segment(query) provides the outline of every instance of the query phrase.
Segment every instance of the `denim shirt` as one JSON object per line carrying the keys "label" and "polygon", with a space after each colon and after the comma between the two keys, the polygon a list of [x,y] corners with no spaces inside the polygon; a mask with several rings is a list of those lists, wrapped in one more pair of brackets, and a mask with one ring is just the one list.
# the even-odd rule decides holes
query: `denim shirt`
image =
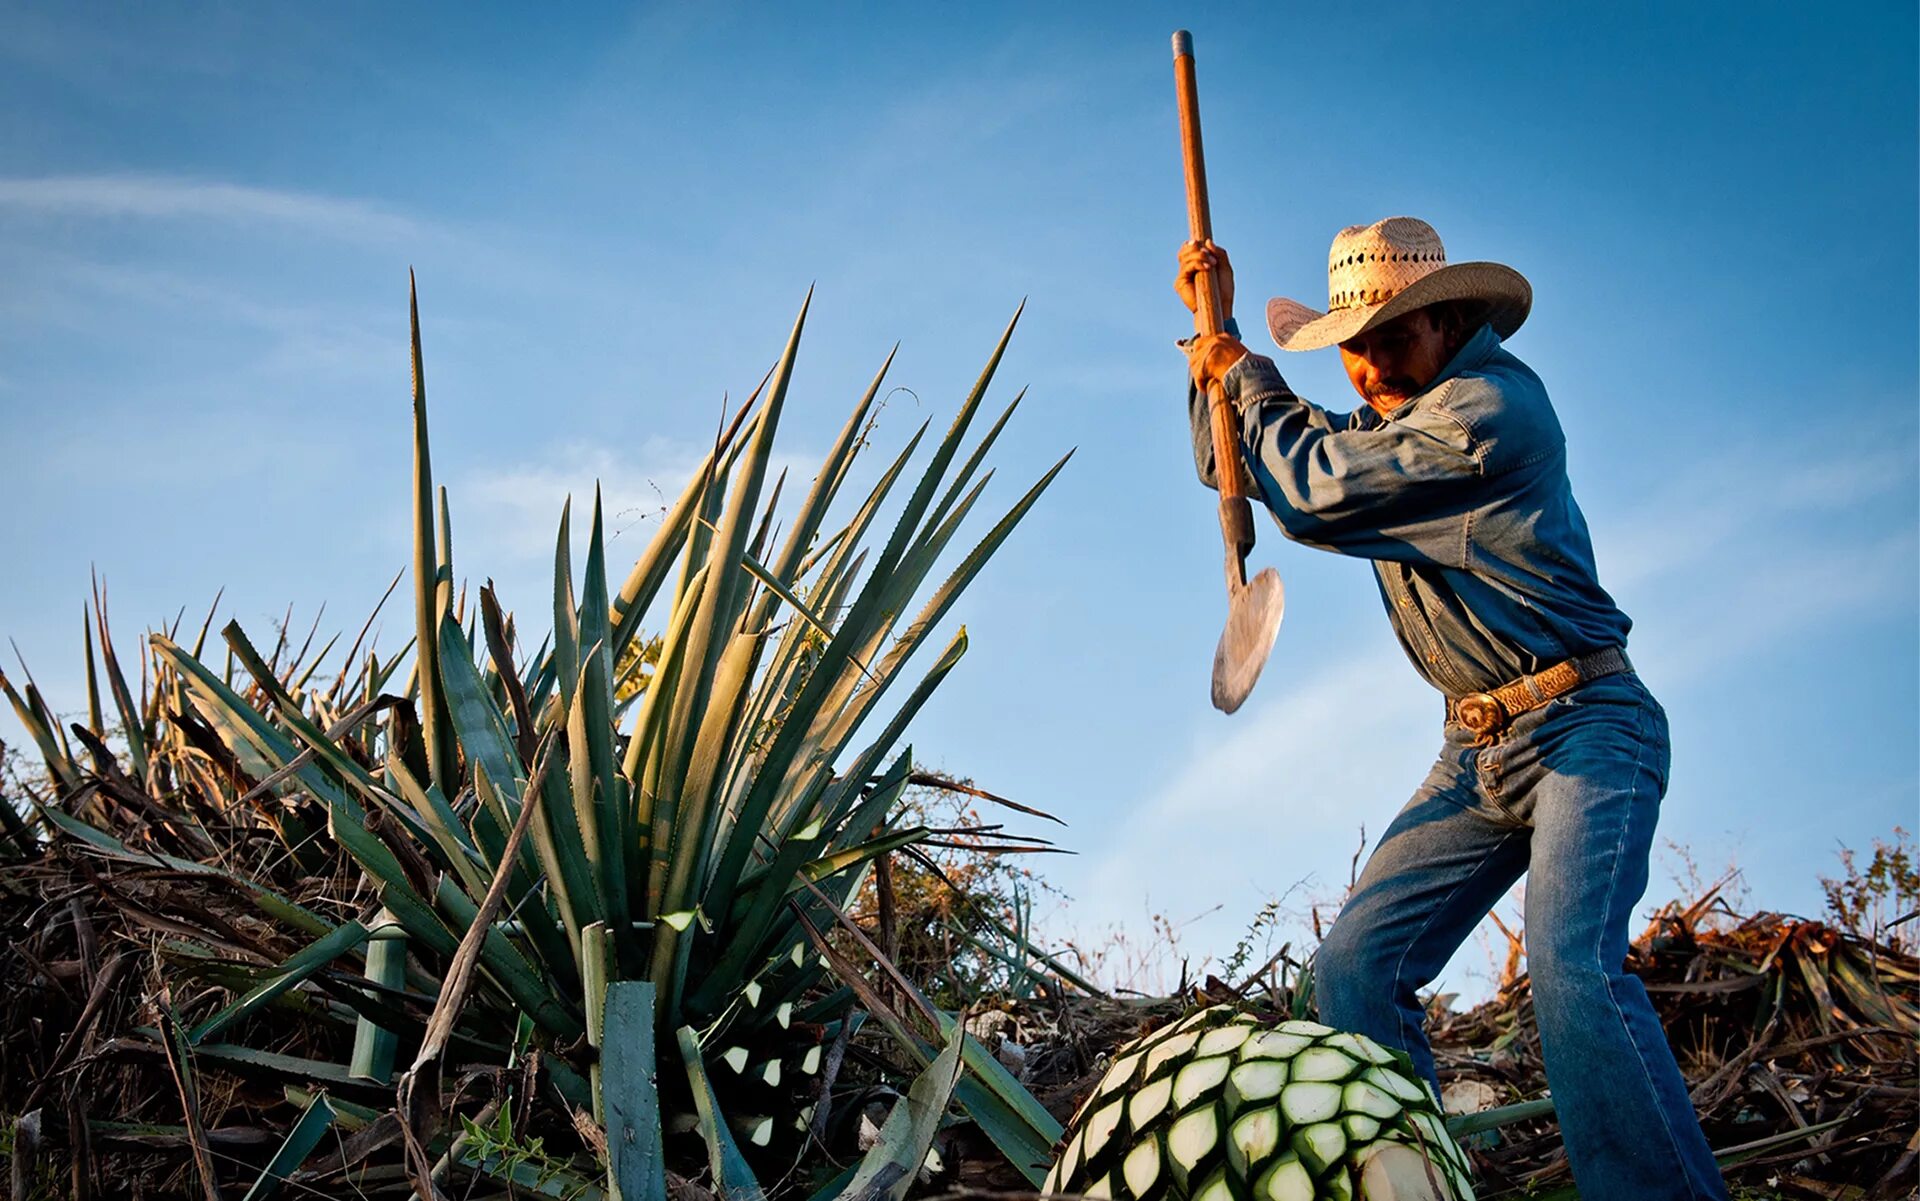
{"label": "denim shirt", "polygon": [[[1625,643],[1631,624],[1598,582],[1589,533],[1567,478],[1564,436],[1541,380],[1483,325],[1428,387],[1385,417],[1366,406],[1349,415],[1334,415],[1293,395],[1270,358],[1249,353],[1227,373],[1222,385],[1241,416],[1242,450],[1259,494],[1290,540],[1372,561],[1389,618],[1416,671],[1448,697],[1483,691],[1572,657]],[[1211,435],[1205,399],[1188,389],[1196,464],[1203,483],[1214,487]]]}

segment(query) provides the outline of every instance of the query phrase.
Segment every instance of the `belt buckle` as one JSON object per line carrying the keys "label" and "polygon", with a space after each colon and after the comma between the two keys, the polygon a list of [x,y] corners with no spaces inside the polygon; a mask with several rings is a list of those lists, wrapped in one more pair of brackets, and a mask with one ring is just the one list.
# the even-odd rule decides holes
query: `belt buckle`
{"label": "belt buckle", "polygon": [[1480,738],[1490,737],[1504,725],[1508,716],[1500,701],[1491,694],[1482,692],[1463,696],[1455,702],[1455,716],[1462,726]]}

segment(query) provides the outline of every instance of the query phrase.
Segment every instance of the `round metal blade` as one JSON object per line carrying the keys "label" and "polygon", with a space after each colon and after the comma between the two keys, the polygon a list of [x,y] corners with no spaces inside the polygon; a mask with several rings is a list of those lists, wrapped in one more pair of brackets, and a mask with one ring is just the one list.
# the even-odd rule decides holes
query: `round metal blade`
{"label": "round metal blade", "polygon": [[1261,570],[1245,587],[1230,589],[1228,618],[1216,649],[1211,686],[1212,704],[1228,715],[1236,711],[1251,692],[1269,656],[1284,613],[1284,587],[1276,571],[1271,567]]}

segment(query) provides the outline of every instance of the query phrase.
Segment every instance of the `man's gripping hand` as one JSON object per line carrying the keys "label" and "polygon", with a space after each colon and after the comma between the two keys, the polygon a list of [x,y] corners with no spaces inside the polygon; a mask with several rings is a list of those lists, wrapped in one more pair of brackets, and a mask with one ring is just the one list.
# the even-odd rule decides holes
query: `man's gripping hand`
{"label": "man's gripping hand", "polygon": [[1218,385],[1230,369],[1249,353],[1243,343],[1231,334],[1223,333],[1196,337],[1185,344],[1191,376],[1201,396],[1210,396],[1214,386]]}
{"label": "man's gripping hand", "polygon": [[1202,271],[1210,272],[1217,284],[1221,305],[1221,318],[1223,322],[1232,318],[1234,293],[1234,278],[1232,266],[1226,252],[1209,240],[1205,242],[1190,241],[1182,245],[1178,254],[1179,268],[1174,285],[1177,294],[1188,309],[1197,312],[1199,306],[1197,276]]}

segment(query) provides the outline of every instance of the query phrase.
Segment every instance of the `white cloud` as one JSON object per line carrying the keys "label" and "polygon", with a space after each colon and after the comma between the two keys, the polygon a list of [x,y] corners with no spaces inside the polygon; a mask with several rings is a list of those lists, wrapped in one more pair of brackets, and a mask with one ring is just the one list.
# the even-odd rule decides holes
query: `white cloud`
{"label": "white cloud", "polygon": [[594,484],[599,483],[608,536],[615,541],[647,537],[663,510],[673,502],[701,460],[703,450],[650,437],[630,456],[598,444],[572,443],[549,448],[538,457],[464,472],[449,484],[457,549],[469,544],[484,548],[481,561],[551,557],[561,508],[571,494],[574,500],[572,529],[582,535],[589,527]]}
{"label": "white cloud", "polygon": [[1656,664],[1663,686],[1681,686],[1709,677],[1710,672],[1740,655],[1867,608],[1913,592],[1916,564],[1920,559],[1920,541],[1911,529],[1872,539],[1781,545],[1743,563],[1739,570],[1719,576],[1711,591],[1662,607],[1669,617],[1635,637],[1635,655],[1645,663]]}
{"label": "white cloud", "polygon": [[1210,721],[1194,739],[1185,766],[1112,824],[1106,845],[1083,849],[1088,860],[1070,917],[1072,927],[1087,937],[1109,925],[1133,922],[1141,895],[1151,890],[1156,908],[1178,921],[1206,914],[1187,929],[1192,947],[1224,954],[1265,900],[1305,880],[1303,898],[1336,900],[1347,883],[1347,869],[1363,824],[1375,837],[1419,781],[1439,748],[1438,701],[1412,678],[1403,658],[1389,651],[1357,657],[1297,686],[1268,678],[1250,706],[1225,724]]}
{"label": "white cloud", "polygon": [[1594,534],[1603,580],[1632,615],[1643,618],[1631,639],[1637,658],[1656,669],[1662,687],[1679,688],[1762,644],[1913,593],[1919,542],[1911,525],[1889,519],[1890,512],[1911,512],[1915,473],[1909,444],[1894,436],[1850,445],[1828,443],[1820,458],[1746,446],[1703,460],[1617,521],[1595,521]]}
{"label": "white cloud", "polygon": [[1914,475],[1910,440],[1885,438],[1819,459],[1782,456],[1778,450],[1749,446],[1692,459],[1659,490],[1611,520],[1597,513],[1591,515],[1604,581],[1615,593],[1664,576],[1694,574],[1704,556],[1723,555],[1743,539],[1774,537],[1773,525],[1785,517],[1839,512],[1857,506],[1903,486],[1911,488]]}
{"label": "white cloud", "polygon": [[292,225],[308,232],[357,241],[392,242],[420,238],[424,228],[415,220],[366,201],[214,181],[166,176],[123,174],[0,178],[0,210],[21,214],[105,218],[193,219]]}

